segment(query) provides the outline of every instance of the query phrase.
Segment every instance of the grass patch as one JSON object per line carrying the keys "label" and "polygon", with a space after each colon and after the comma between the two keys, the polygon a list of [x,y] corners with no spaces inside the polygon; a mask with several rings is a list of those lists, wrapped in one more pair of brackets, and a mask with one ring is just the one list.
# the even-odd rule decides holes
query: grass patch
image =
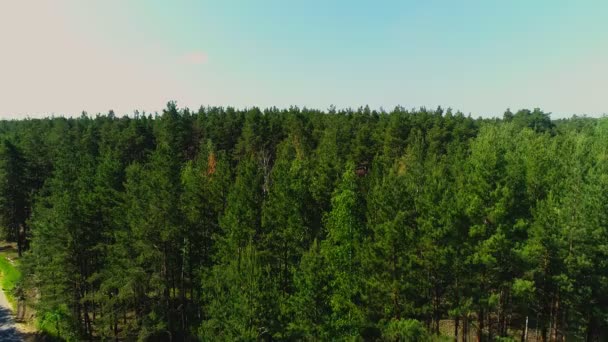
{"label": "grass patch", "polygon": [[17,267],[17,263],[14,258],[12,263],[8,260],[6,253],[0,251],[0,284],[6,295],[10,303],[14,308],[16,304],[16,300],[14,296],[14,289],[16,285],[21,279],[21,273]]}

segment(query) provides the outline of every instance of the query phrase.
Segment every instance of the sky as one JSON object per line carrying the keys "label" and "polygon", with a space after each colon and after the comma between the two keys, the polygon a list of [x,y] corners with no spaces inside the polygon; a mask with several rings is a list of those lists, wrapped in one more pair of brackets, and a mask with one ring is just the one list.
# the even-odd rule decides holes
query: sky
{"label": "sky", "polygon": [[398,105],[408,108],[441,106],[475,116],[501,116],[506,109],[540,108],[555,118],[579,115],[600,116],[608,111],[608,1],[517,0],[503,1],[478,0],[444,1],[241,0],[165,0],[0,0],[0,118],[14,118],[105,113],[112,109],[117,115],[161,111],[171,99],[181,107],[197,109],[201,106],[268,107],[351,108],[368,105],[372,108],[390,110]]}

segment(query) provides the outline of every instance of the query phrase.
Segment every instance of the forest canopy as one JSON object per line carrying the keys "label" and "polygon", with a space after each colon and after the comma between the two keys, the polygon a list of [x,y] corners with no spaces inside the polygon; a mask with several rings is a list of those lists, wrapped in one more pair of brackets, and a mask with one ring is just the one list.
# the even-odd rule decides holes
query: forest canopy
{"label": "forest canopy", "polygon": [[357,110],[247,109],[204,107],[195,112],[170,103],[162,113],[118,117],[112,112],[105,115],[0,121],[0,223],[5,240],[16,241],[23,256],[24,287],[35,290],[38,296],[29,299],[36,308],[39,327],[66,340],[106,339],[129,340],[335,340],[361,338],[367,340],[429,340],[433,336],[478,336],[479,340],[519,339],[532,331],[545,340],[599,340],[607,338],[608,319],[608,119],[579,117],[555,120],[539,109],[506,112],[502,118],[478,119],[440,108],[409,110],[398,107],[389,112],[361,108]]}

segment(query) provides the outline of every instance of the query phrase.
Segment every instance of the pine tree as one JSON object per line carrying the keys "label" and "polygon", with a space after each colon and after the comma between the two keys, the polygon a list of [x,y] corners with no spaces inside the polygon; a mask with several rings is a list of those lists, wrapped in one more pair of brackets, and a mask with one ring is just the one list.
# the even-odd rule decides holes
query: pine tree
{"label": "pine tree", "polygon": [[21,150],[8,140],[4,140],[0,149],[0,224],[3,230],[4,239],[17,242],[19,256],[21,256],[25,243],[27,228],[26,220],[28,219],[29,211],[29,191],[26,177],[27,173],[26,161]]}
{"label": "pine tree", "polygon": [[354,164],[349,162],[342,177],[341,183],[334,193],[332,200],[332,208],[325,220],[325,228],[328,235],[321,245],[321,252],[326,259],[331,277],[330,286],[330,303],[332,310],[330,327],[331,326],[332,336],[358,336],[365,321],[363,307],[363,276],[361,264],[361,246],[366,234],[364,222],[364,204],[359,193]]}

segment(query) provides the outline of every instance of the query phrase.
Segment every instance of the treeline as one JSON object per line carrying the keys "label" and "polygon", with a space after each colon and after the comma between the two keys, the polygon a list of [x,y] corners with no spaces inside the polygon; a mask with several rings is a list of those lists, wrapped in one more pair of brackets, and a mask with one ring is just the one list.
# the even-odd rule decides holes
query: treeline
{"label": "treeline", "polygon": [[556,122],[540,110],[507,112],[502,119],[477,119],[447,110],[394,110],[388,113],[362,108],[355,110],[258,109],[202,108],[195,112],[169,104],[162,114],[116,117],[114,113],[93,117],[30,119],[0,122],[0,217],[6,238],[19,243],[25,280],[42,329],[68,340],[337,340],[353,338],[391,340],[423,340],[435,335],[477,336],[479,340],[518,339],[535,334],[544,340],[604,340],[608,327],[608,119],[573,118]]}

